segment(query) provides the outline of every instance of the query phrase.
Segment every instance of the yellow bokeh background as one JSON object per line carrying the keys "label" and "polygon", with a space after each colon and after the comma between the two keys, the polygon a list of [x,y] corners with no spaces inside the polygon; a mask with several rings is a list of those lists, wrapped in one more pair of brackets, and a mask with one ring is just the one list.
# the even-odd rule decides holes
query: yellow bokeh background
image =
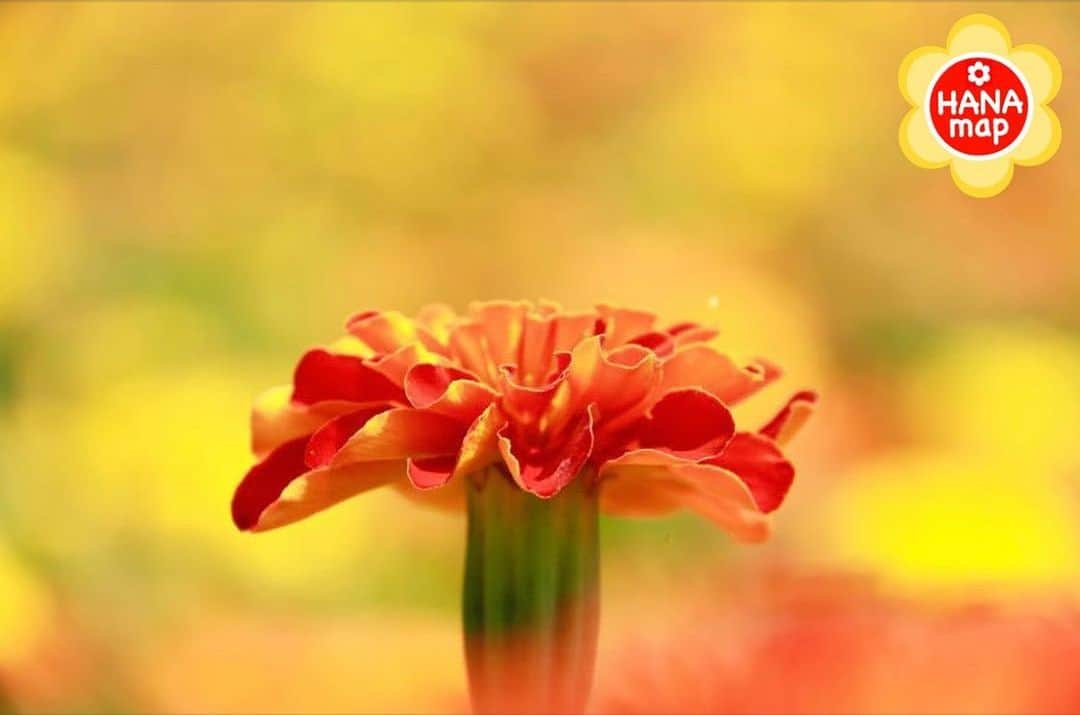
{"label": "yellow bokeh background", "polygon": [[[715,322],[733,352],[768,356],[785,367],[787,378],[738,410],[750,425],[767,418],[791,390],[817,387],[822,407],[791,452],[800,474],[768,545],[742,548],[691,516],[603,523],[604,626],[597,680],[601,695],[619,684],[624,637],[673,627],[669,620],[713,590],[761,589],[780,601],[799,590],[766,579],[761,570],[866,577],[913,619],[974,604],[1017,610],[1080,599],[1080,230],[1075,67],[1080,59],[1080,6],[998,2],[991,8],[1017,41],[1047,45],[1064,65],[1064,86],[1053,104],[1065,131],[1060,152],[1045,166],[1020,170],[1002,196],[978,202],[957,191],[946,174],[913,168],[895,142],[906,104],[896,86],[897,65],[912,48],[940,42],[955,19],[985,9],[965,3],[85,3],[0,4],[0,711],[226,712],[457,711],[467,703],[457,623],[464,522],[383,492],[367,495],[285,530],[254,537],[234,532],[227,504],[250,459],[246,415],[255,394],[286,379],[303,349],[335,339],[350,312],[504,297],[549,298],[577,307],[606,300],[654,309],[670,319]],[[739,620],[738,600],[716,600],[705,616]],[[800,702],[857,709],[864,700]],[[1031,702],[987,699],[988,710]]]}

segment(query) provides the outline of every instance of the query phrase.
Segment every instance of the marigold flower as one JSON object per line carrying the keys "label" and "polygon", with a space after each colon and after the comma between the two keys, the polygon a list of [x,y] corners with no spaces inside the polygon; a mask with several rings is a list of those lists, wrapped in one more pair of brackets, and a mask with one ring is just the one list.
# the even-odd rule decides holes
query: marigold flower
{"label": "marigold flower", "polygon": [[812,392],[798,392],[760,430],[737,431],[730,408],[778,377],[779,369],[763,359],[742,366],[709,344],[717,331],[689,322],[660,328],[653,313],[603,306],[587,312],[566,312],[552,303],[491,302],[474,304],[464,318],[441,306],[426,307],[414,320],[397,313],[363,312],[348,320],[346,338],[302,356],[291,385],[270,390],[257,400],[252,419],[254,452],[261,458],[240,483],[232,504],[234,522],[243,530],[262,531],[294,522],[369,489],[392,483],[411,497],[454,508],[464,505],[468,514],[463,615],[471,698],[477,712],[573,713],[583,711],[592,680],[599,626],[597,512],[658,516],[684,507],[702,514],[742,541],[761,541],[769,535],[769,514],[782,503],[795,474],[780,448],[804,422],[816,398]]}
{"label": "marigold flower", "polygon": [[418,499],[445,506],[463,505],[462,480],[495,464],[523,490],[545,499],[559,494],[576,477],[597,483],[601,510],[620,515],[661,515],[684,507],[705,516],[742,541],[761,541],[769,535],[769,514],[780,505],[792,483],[795,471],[780,449],[807,417],[816,396],[809,392],[796,393],[770,422],[756,430],[737,430],[730,409],[780,376],[779,368],[764,359],[741,365],[709,344],[717,331],[687,321],[660,329],[653,313],[601,305],[592,311],[566,312],[553,303],[497,302],[474,304],[463,318],[443,306],[429,306],[413,320],[397,312],[362,312],[347,320],[348,336],[325,348],[310,349],[297,364],[292,385],[274,388],[259,397],[252,413],[252,449],[261,459],[238,485],[232,507],[234,521],[241,530],[262,531],[294,522],[368,489],[392,483]]}

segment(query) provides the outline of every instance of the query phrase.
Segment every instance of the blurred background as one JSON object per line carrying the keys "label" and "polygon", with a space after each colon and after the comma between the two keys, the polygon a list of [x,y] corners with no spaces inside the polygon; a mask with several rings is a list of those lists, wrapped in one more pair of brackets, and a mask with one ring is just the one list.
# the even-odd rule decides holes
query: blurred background
{"label": "blurred background", "polygon": [[1004,195],[980,202],[960,194],[945,171],[917,170],[902,157],[895,135],[906,106],[895,84],[899,60],[918,45],[942,44],[952,22],[985,6],[943,3],[267,4],[83,3],[0,4],[0,711],[223,712],[458,711],[466,704],[458,618],[464,521],[420,510],[391,493],[373,493],[288,529],[254,537],[235,532],[227,512],[232,490],[248,465],[248,406],[261,388],[286,381],[302,349],[334,339],[351,311],[503,297],[550,298],[578,308],[606,299],[655,309],[670,319],[718,323],[731,345],[772,357],[788,374],[738,415],[754,423],[802,386],[821,390],[823,408],[791,450],[800,473],[770,544],[741,548],[693,516],[603,523],[604,618],[594,706],[597,711],[1075,711],[1080,709],[1080,482],[1080,228],[1077,126],[1080,5],[992,3],[1018,43],[1043,43],[1061,59],[1066,81],[1053,105],[1064,123],[1064,146],[1047,166],[1019,170]]}

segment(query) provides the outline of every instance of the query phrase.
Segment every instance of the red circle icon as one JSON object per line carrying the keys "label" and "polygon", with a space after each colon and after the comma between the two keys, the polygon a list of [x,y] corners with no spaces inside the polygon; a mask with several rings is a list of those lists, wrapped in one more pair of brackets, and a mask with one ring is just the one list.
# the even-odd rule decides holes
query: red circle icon
{"label": "red circle icon", "polygon": [[932,131],[945,148],[952,153],[966,158],[985,159],[993,158],[1014,148],[1025,135],[1032,115],[1030,90],[1023,76],[1011,63],[998,56],[987,54],[970,54],[953,59],[942,68],[931,83],[925,106],[928,121]]}

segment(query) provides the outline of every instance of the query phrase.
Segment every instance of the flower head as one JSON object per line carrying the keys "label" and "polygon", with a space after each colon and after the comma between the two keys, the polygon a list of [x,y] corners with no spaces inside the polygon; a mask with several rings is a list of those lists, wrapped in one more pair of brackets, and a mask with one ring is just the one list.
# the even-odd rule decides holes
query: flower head
{"label": "flower head", "polygon": [[687,321],[661,328],[653,313],[602,305],[591,311],[566,312],[555,304],[503,301],[473,304],[463,317],[442,306],[425,307],[414,320],[396,312],[363,312],[347,320],[347,336],[327,347],[310,350],[298,362],[291,385],[271,389],[258,398],[252,414],[253,450],[259,459],[236,489],[231,512],[240,530],[262,531],[294,522],[368,489],[391,483],[412,497],[451,507],[460,504],[463,479],[497,464],[519,488],[544,499],[555,496],[575,478],[596,481],[602,510],[625,515],[659,515],[685,507],[702,514],[744,541],[764,540],[769,533],[769,513],[781,505],[795,474],[780,448],[802,424],[816,399],[813,393],[799,392],[765,425],[755,430],[737,430],[730,408],[779,377],[779,369],[763,359],[740,365],[710,344],[717,331]]}

